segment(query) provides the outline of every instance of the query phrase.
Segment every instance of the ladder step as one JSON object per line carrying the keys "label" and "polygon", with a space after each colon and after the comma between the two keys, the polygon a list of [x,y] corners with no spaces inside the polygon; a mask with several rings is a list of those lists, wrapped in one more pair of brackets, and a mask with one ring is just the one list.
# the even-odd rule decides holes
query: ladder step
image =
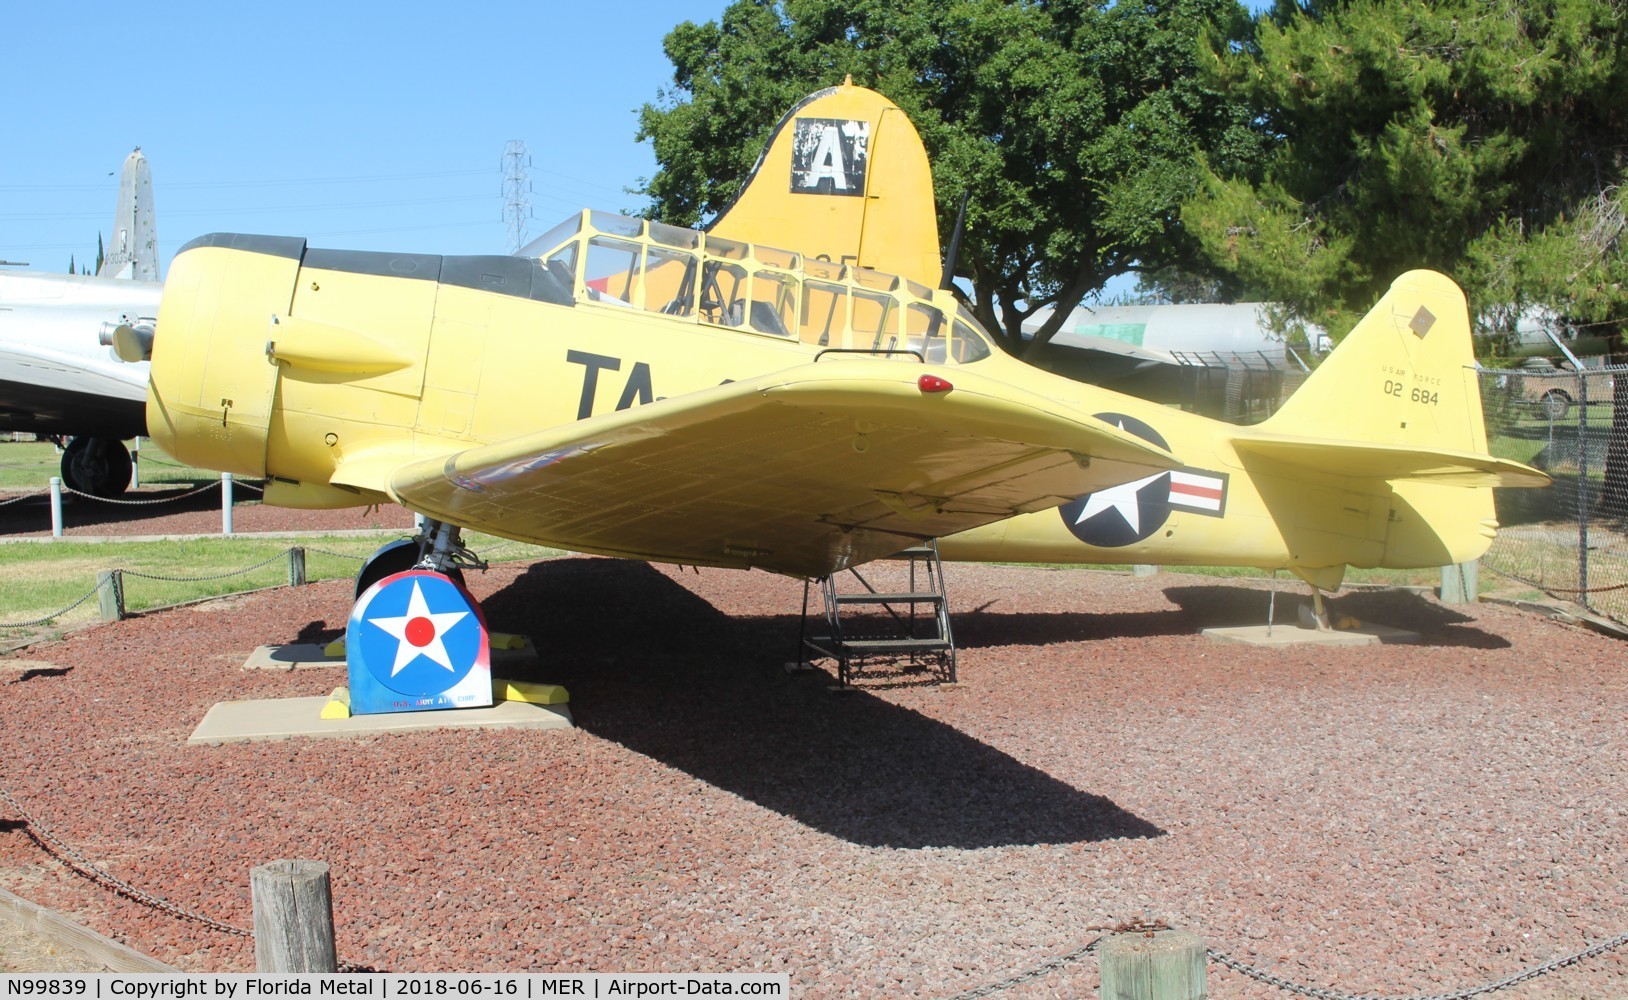
{"label": "ladder step", "polygon": [[948,650],[951,645],[949,640],[941,638],[892,638],[890,639],[845,639],[842,644],[850,653],[919,652]]}
{"label": "ladder step", "polygon": [[935,555],[935,550],[930,546],[914,546],[894,553],[886,558],[891,559],[912,559],[929,558]]}
{"label": "ladder step", "polygon": [[944,594],[927,591],[912,592],[872,593],[858,593],[836,594],[834,599],[840,604],[926,603],[935,604],[943,603]]}

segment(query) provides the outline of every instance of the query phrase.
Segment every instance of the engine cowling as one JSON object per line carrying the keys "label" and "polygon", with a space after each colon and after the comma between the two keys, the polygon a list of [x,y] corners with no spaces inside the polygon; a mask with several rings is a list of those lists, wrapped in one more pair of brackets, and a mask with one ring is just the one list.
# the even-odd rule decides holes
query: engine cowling
{"label": "engine cowling", "polygon": [[250,476],[266,476],[268,436],[279,370],[267,351],[276,316],[288,314],[305,247],[304,239],[215,233],[190,243],[175,257],[166,280],[153,347],[147,414],[149,433],[170,455],[187,464]]}

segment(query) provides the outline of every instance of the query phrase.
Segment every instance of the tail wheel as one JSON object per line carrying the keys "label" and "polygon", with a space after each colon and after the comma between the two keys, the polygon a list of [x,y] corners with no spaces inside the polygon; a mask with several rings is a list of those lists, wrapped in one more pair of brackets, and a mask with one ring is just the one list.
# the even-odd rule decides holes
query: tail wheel
{"label": "tail wheel", "polygon": [[122,442],[116,439],[103,437],[77,436],[70,441],[64,451],[61,462],[61,473],[64,483],[71,489],[81,493],[103,498],[113,498],[123,493],[129,485],[132,477],[132,459]]}

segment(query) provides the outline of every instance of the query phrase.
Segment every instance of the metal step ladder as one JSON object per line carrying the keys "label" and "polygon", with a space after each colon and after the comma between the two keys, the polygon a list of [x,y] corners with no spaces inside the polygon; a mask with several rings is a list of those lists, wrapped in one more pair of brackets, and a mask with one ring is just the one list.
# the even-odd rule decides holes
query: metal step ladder
{"label": "metal step ladder", "polygon": [[809,617],[810,582],[805,582],[802,622],[799,640],[799,667],[825,656],[837,661],[839,685],[851,688],[853,675],[867,664],[883,660],[911,667],[927,663],[935,666],[941,683],[956,682],[956,658],[941,565],[935,540],[865,565],[865,574],[854,568],[820,579],[825,615],[823,634],[810,634]]}

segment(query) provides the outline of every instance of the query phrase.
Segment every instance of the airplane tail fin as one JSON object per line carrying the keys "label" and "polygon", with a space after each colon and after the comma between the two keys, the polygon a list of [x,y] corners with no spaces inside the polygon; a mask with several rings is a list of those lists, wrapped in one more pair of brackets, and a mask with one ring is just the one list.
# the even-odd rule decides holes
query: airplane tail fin
{"label": "airplane tail fin", "polygon": [[772,246],[829,260],[897,274],[930,286],[937,286],[942,268],[931,172],[920,137],[905,112],[877,92],[847,83],[809,95],[781,119],[736,200],[708,227],[709,235]]}
{"label": "airplane tail fin", "polygon": [[[1317,561],[1318,539],[1338,535],[1345,552],[1354,538],[1374,545],[1364,565],[1437,567],[1477,559],[1491,543],[1497,524],[1490,486],[1547,486],[1548,476],[1523,464],[1489,455],[1465,296],[1454,282],[1438,273],[1418,269],[1398,277],[1387,293],[1271,419],[1254,427],[1240,428],[1233,443],[1248,465],[1252,458],[1273,463],[1280,471],[1277,481],[1291,485],[1276,496],[1280,523],[1289,526],[1293,547],[1306,553],[1292,569],[1317,586],[1337,585],[1345,567],[1328,567]],[[1303,523],[1304,507],[1319,502],[1314,523]],[[1360,484],[1376,480],[1389,484],[1383,496]]]}
{"label": "airplane tail fin", "polygon": [[156,227],[150,166],[138,146],[126,159],[121,170],[120,186],[111,239],[97,276],[152,281],[160,281],[156,237]]}
{"label": "airplane tail fin", "polygon": [[1275,415],[1258,427],[1264,433],[1327,437],[1332,427],[1340,439],[1377,445],[1486,454],[1487,442],[1465,295],[1452,280],[1434,271],[1415,270],[1398,277],[1390,289]]}

